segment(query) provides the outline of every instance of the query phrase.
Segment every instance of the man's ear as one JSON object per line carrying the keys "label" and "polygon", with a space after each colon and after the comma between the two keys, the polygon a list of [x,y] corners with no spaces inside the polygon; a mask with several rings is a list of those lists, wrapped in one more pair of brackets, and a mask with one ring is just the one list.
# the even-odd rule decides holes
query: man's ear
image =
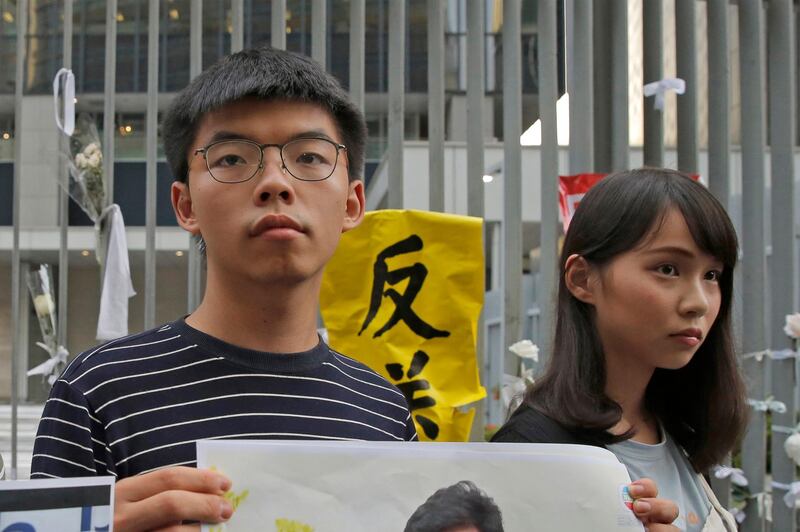
{"label": "man's ear", "polygon": [[171,189],[171,200],[178,224],[184,229],[193,235],[200,235],[200,228],[194,213],[193,205],[188,184],[177,181],[173,181]]}
{"label": "man's ear", "polygon": [[361,222],[365,213],[365,193],[363,180],[354,180],[349,183],[348,197],[346,201],[344,222],[342,228],[342,232],[348,231],[358,226]]}
{"label": "man's ear", "polygon": [[596,269],[583,257],[577,254],[573,254],[566,260],[564,276],[566,287],[575,298],[587,304],[593,304],[595,300],[595,291],[597,287],[595,280]]}

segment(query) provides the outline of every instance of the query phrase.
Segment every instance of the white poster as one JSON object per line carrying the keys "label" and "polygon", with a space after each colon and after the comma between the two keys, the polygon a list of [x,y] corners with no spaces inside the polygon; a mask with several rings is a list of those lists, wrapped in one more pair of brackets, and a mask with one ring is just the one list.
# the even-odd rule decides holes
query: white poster
{"label": "white poster", "polygon": [[61,479],[53,479],[10,481],[0,482],[0,532],[113,532],[113,500],[114,476]]}
{"label": "white poster", "polygon": [[[606,449],[571,445],[529,444],[285,441],[214,441],[198,441],[198,467],[211,467],[230,477],[233,484],[228,496],[236,509],[228,524],[203,526],[204,532],[266,531],[283,532],[413,532],[417,522],[430,521],[433,514],[442,521],[462,505],[467,508],[481,507],[486,515],[475,516],[475,526],[481,518],[502,519],[504,532],[563,531],[639,531],[643,529],[632,512],[626,486],[630,481],[626,468]],[[462,515],[454,517],[463,526],[468,519]]]}

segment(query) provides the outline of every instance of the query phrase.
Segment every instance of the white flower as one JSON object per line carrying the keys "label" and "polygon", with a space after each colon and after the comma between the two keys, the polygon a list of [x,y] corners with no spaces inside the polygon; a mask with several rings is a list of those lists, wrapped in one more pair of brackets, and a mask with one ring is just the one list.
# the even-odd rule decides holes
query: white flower
{"label": "white flower", "polygon": [[96,143],[92,142],[93,143],[89,143],[84,149],[83,152],[86,157],[90,157],[92,154],[100,152],[99,147]]}
{"label": "white flower", "polygon": [[800,434],[794,433],[785,440],[784,447],[786,453],[796,464],[800,465]]}
{"label": "white flower", "polygon": [[527,359],[531,359],[538,362],[539,358],[539,348],[529,340],[525,339],[517,342],[510,346],[508,349],[519,357]]}
{"label": "white flower", "polygon": [[785,334],[790,337],[796,339],[800,338],[800,313],[796,313],[794,314],[786,315],[786,323],[784,329]]}
{"label": "white flower", "polygon": [[88,160],[89,167],[90,166],[94,168],[95,168],[99,166],[101,161],[99,152],[95,152],[93,153],[92,153]]}
{"label": "white flower", "polygon": [[35,296],[33,301],[36,314],[40,317],[44,317],[50,315],[55,309],[55,305],[53,300],[50,294],[42,294]]}
{"label": "white flower", "polygon": [[88,163],[88,158],[82,153],[78,153],[75,157],[75,163],[78,168],[82,169],[86,167]]}

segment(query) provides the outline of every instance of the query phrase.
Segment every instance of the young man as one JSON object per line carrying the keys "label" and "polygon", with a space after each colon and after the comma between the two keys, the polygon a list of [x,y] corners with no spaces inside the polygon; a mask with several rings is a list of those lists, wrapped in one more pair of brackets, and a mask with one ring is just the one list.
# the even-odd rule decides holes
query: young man
{"label": "young man", "polygon": [[366,129],[362,116],[332,76],[307,57],[268,48],[233,53],[196,78],[177,97],[162,123],[165,151],[174,175],[172,202],[180,226],[203,240],[208,264],[206,296],[192,315],[143,333],[113,341],[79,355],[55,384],[47,402],[34,447],[32,478],[114,474],[117,478],[116,530],[152,529],[192,520],[217,522],[231,517],[231,508],[220,496],[231,484],[215,472],[196,470],[196,440],[230,438],[365,440],[417,440],[416,432],[402,393],[369,368],[329,348],[316,334],[317,307],[323,268],[336,249],[340,234],[359,225],[365,209],[364,185],[359,179],[363,161]]}

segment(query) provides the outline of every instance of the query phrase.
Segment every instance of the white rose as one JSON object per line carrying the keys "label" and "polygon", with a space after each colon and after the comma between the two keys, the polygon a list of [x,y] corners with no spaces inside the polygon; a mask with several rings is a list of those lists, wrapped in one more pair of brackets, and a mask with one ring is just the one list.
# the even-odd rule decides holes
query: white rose
{"label": "white rose", "polygon": [[786,323],[784,329],[785,334],[790,337],[796,339],[800,338],[800,313],[786,315]]}
{"label": "white rose", "polygon": [[34,297],[34,301],[33,301],[36,314],[40,317],[44,317],[50,315],[55,309],[54,302],[50,294],[41,294]]}
{"label": "white rose", "polygon": [[83,153],[88,157],[90,157],[93,153],[98,152],[99,152],[99,148],[95,142],[89,144],[84,148]]}
{"label": "white rose", "polygon": [[800,465],[800,434],[795,433],[790,436],[785,440],[784,447],[786,453],[796,464]]}
{"label": "white rose", "polygon": [[522,358],[531,359],[538,362],[539,358],[539,348],[529,340],[525,339],[515,343],[508,348],[512,352]]}
{"label": "white rose", "polygon": [[88,160],[88,164],[92,167],[95,168],[99,166],[100,164],[100,157],[99,152],[96,152],[92,153]]}
{"label": "white rose", "polygon": [[82,169],[86,167],[88,160],[86,156],[82,153],[78,153],[75,158],[75,163],[77,167]]}

